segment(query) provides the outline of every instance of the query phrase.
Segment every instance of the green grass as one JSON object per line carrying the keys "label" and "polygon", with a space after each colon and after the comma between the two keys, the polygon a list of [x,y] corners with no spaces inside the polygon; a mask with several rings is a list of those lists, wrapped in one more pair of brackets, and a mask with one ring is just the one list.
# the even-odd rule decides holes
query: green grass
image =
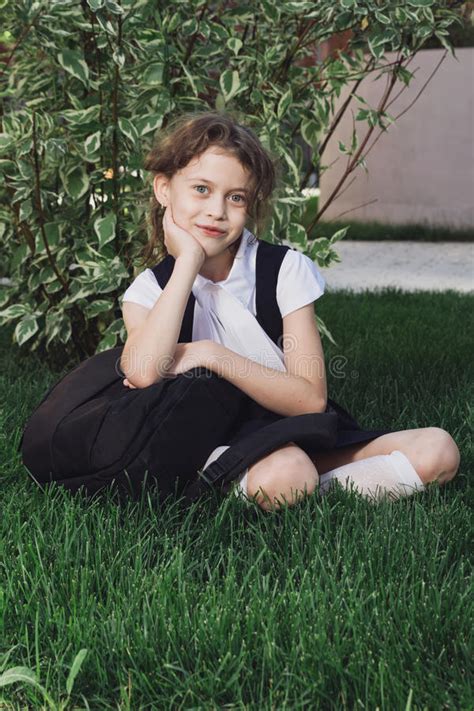
{"label": "green grass", "polygon": [[[314,239],[320,236],[328,237],[344,227],[350,226],[344,239],[348,240],[393,241],[449,241],[474,242],[474,231],[473,227],[457,228],[423,223],[415,224],[390,224],[374,221],[365,222],[351,220],[348,215],[346,219],[328,221],[322,220],[318,222],[311,232],[310,238]],[[301,223],[306,227],[310,225],[317,213],[319,200],[318,196],[312,196],[308,202],[308,207]]]}
{"label": "green grass", "polygon": [[322,222],[318,224],[312,234],[312,238],[322,235],[327,236],[334,234],[337,230],[349,225],[350,227],[344,239],[348,240],[393,241],[407,241],[450,242],[474,242],[474,229],[470,228],[462,229],[457,229],[440,226],[433,226],[422,224],[394,225],[376,222],[356,222],[346,221]]}
{"label": "green grass", "polygon": [[[1,457],[2,670],[26,666],[49,695],[51,705],[62,699],[68,709],[381,709],[472,709],[474,702],[469,677],[472,673],[469,649],[472,609],[469,581],[473,579],[468,547],[472,523],[472,453],[469,407],[472,397],[472,297],[451,292],[407,294],[391,289],[379,294],[337,292],[317,301],[317,309],[339,345],[324,342],[330,396],[353,413],[363,427],[403,429],[428,426],[447,428],[460,446],[462,461],[457,477],[445,486],[432,485],[411,498],[374,505],[354,493],[336,489],[322,499],[317,493],[298,505],[273,514],[212,493],[187,511],[173,501],[159,507],[152,490],[138,502],[116,503],[110,495],[90,501],[55,487],[45,494],[28,478],[16,452],[23,421],[56,378],[36,356],[18,356],[6,327],[1,334]],[[40,690],[24,681],[0,688],[1,709],[49,708]],[[88,650],[78,673],[67,705],[66,682],[73,660],[82,648]]]}

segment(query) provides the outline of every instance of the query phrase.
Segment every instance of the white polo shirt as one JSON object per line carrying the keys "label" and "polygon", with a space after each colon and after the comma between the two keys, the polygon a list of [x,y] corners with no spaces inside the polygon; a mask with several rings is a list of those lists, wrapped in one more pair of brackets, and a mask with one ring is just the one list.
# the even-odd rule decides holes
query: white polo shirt
{"label": "white polo shirt", "polygon": [[[244,356],[268,366],[286,370],[283,364],[283,352],[266,334],[256,319],[256,259],[258,242],[250,231],[244,227],[243,235],[230,272],[225,280],[214,282],[197,273],[192,289],[195,299],[192,340],[211,339]],[[278,276],[276,298],[282,317],[318,299],[324,293],[325,280],[314,262],[301,252],[289,249],[284,256]],[[148,268],[139,274],[125,292],[122,301],[134,302],[151,309],[163,292],[152,270]]]}

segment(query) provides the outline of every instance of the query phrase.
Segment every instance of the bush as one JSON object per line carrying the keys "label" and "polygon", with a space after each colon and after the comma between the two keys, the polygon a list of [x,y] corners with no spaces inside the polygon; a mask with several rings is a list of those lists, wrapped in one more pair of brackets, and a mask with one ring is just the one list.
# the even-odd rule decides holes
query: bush
{"label": "bush", "polygon": [[[384,109],[397,79],[408,84],[412,77],[405,65],[434,33],[447,48],[447,29],[456,20],[455,3],[408,0],[404,3],[346,0],[340,3],[306,1],[214,4],[200,1],[162,3],[148,0],[24,1],[0,4],[5,28],[1,79],[2,123],[0,138],[0,216],[3,239],[0,255],[11,283],[0,290],[0,323],[15,323],[14,342],[45,356],[54,368],[70,357],[81,359],[116,345],[126,337],[118,298],[134,276],[134,262],[148,235],[145,214],[152,188],[142,169],[142,158],[154,137],[177,112],[210,108],[228,111],[253,128],[283,166],[284,184],[275,197],[273,216],[263,239],[292,244],[323,266],[335,259],[334,244],[345,235],[345,230],[313,240],[307,238],[328,204],[319,207],[310,226],[301,224],[309,196],[302,194],[313,168],[325,169],[320,160],[341,115],[334,115],[334,103],[345,84],[353,84],[352,100],[360,104],[356,119],[367,124],[367,134],[386,130],[392,119]],[[356,92],[361,80],[371,72],[388,75],[389,87],[378,107],[370,108]],[[319,61],[315,59],[317,47],[329,38],[347,32],[348,46]],[[364,140],[358,143],[355,131],[351,146],[339,146],[348,157],[348,174],[364,164]],[[388,51],[397,51],[397,61],[389,63],[383,59]],[[311,156],[309,170],[301,146],[307,146]]]}

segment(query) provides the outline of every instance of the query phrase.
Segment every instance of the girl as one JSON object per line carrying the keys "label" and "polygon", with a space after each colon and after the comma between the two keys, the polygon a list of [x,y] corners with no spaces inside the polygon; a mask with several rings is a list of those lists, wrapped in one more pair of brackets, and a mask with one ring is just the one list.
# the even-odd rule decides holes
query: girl
{"label": "girl", "polygon": [[[251,417],[270,421],[312,413],[336,413],[339,419],[334,448],[300,447],[292,439],[249,465],[237,478],[234,493],[254,500],[265,510],[279,507],[283,501],[292,504],[318,487],[323,494],[334,479],[368,497],[389,494],[392,498],[409,493],[436,479],[442,485],[454,477],[461,462],[458,447],[448,432],[435,426],[394,432],[390,430],[362,431],[350,415],[327,396],[324,356],[314,314],[314,303],[324,292],[325,281],[312,261],[298,251],[256,240],[251,230],[261,227],[269,209],[269,200],[276,184],[275,164],[252,130],[239,124],[231,115],[213,111],[181,116],[152,150],[144,166],[154,174],[151,216],[153,233],[144,253],[144,263],[156,264],[155,249],[167,252],[165,260],[139,274],[123,295],[122,308],[127,337],[120,364],[125,377],[123,385],[133,389],[145,388],[165,378],[174,377],[200,367],[219,375],[247,395],[255,406]],[[264,265],[276,262],[276,310],[265,328],[258,314],[259,293],[271,279]],[[220,459],[233,443],[223,442],[202,463],[202,471]],[[279,319],[283,337],[276,342],[268,334]],[[250,432],[249,421],[238,421],[235,432]],[[187,318],[189,342],[178,342]],[[188,309],[191,298],[194,306],[190,323]]]}

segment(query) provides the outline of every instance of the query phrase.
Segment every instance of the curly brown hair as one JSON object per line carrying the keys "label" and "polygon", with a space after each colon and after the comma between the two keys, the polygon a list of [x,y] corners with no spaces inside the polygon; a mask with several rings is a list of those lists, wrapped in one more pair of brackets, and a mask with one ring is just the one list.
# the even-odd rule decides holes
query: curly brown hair
{"label": "curly brown hair", "polygon": [[[168,124],[166,130],[160,131],[159,135],[144,161],[144,169],[151,172],[151,180],[158,174],[165,174],[169,180],[178,171],[185,167],[194,157],[198,157],[211,146],[220,147],[237,158],[240,162],[253,175],[247,210],[250,231],[256,234],[264,230],[271,215],[271,196],[280,179],[280,166],[278,158],[270,153],[262,144],[252,129],[239,123],[231,112],[206,111],[204,112],[187,112],[178,116]],[[140,252],[141,262],[138,266],[151,266],[167,256],[162,221],[165,208],[158,202],[153,191],[146,217],[146,228],[150,236],[147,243]]]}

